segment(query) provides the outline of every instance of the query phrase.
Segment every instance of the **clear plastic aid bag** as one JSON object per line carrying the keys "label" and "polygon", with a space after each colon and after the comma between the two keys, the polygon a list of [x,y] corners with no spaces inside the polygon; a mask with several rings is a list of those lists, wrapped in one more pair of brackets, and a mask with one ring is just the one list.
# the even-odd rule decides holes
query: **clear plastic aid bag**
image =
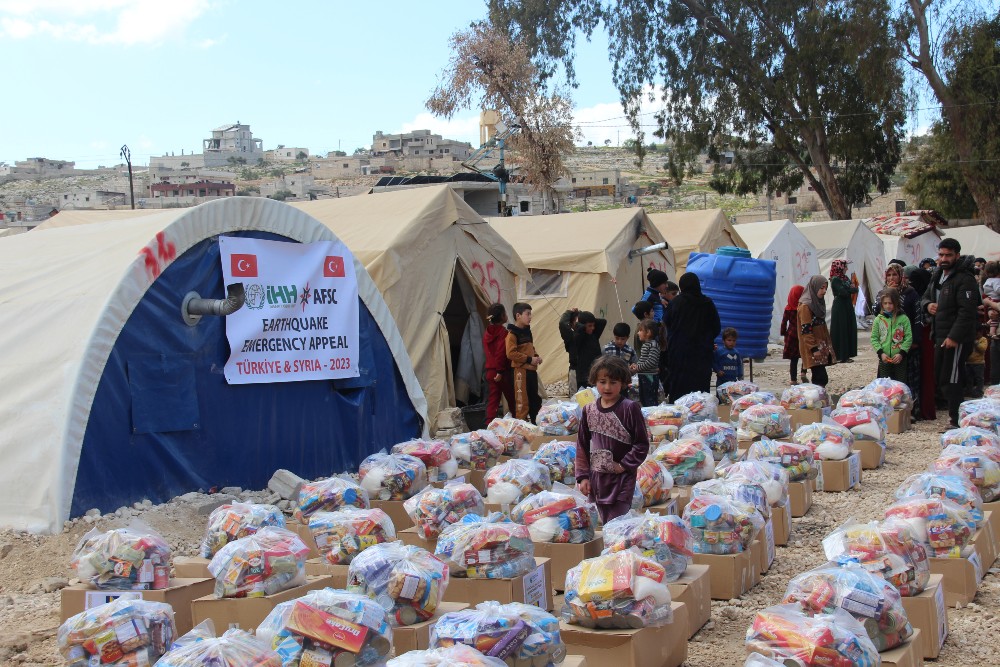
{"label": "clear plastic aid bag", "polygon": [[887,433],[887,424],[885,415],[877,407],[865,406],[858,406],[854,407],[839,407],[832,411],[831,418],[839,424],[849,429],[856,440],[867,440],[884,443]]}
{"label": "clear plastic aid bag", "polygon": [[863,389],[881,394],[886,401],[893,410],[902,409],[910,409],[913,404],[913,398],[912,393],[906,384],[889,378],[876,378]]}
{"label": "clear plastic aid bag", "polygon": [[977,524],[981,524],[984,518],[981,495],[978,489],[961,470],[942,468],[934,472],[927,471],[908,476],[895,491],[895,499],[901,500],[914,495],[945,498],[965,508],[970,514]]}
{"label": "clear plastic aid bag", "polygon": [[396,540],[396,531],[391,519],[385,512],[379,509],[359,509],[350,506],[344,509],[333,512],[316,512],[310,518],[309,529],[318,550],[331,565],[348,565],[362,550],[378,544]]}
{"label": "clear plastic aid bag", "polygon": [[253,534],[263,526],[287,527],[283,513],[275,505],[244,503],[239,502],[220,506],[211,512],[200,550],[201,557],[210,558],[227,543]]}
{"label": "clear plastic aid bag", "polygon": [[823,460],[843,460],[850,456],[854,442],[854,437],[850,429],[837,423],[830,419],[825,419],[821,422],[803,425],[798,428],[793,435],[792,440],[797,443],[811,447],[819,458]]}
{"label": "clear plastic aid bag", "polygon": [[108,603],[91,608],[70,617],[59,626],[56,636],[57,646],[68,666],[114,663],[126,665],[152,665],[169,649],[176,637],[173,608],[166,603],[118,598]]}
{"label": "clear plastic aid bag", "polygon": [[773,659],[756,652],[751,652],[746,659],[743,667],[789,667],[789,665],[796,665],[795,661],[787,663],[783,659],[790,656],[779,655],[780,660]]}
{"label": "clear plastic aid bag", "polygon": [[689,412],[688,417],[688,422],[695,422],[716,421],[718,418],[718,408],[719,402],[717,398],[710,393],[706,392],[693,392],[682,396],[676,400],[676,404],[688,408]]}
{"label": "clear plastic aid bag", "polygon": [[507,663],[498,658],[486,656],[474,648],[461,644],[443,648],[409,651],[388,661],[387,667],[507,667]]}
{"label": "clear plastic aid bag", "polygon": [[759,405],[781,405],[774,393],[767,391],[755,391],[734,399],[732,403],[731,414],[735,415],[752,406]]}
{"label": "clear plastic aid bag", "polygon": [[671,475],[675,484],[688,486],[712,477],[715,471],[715,460],[712,450],[706,442],[697,438],[686,438],[661,444],[652,453],[650,457],[664,464]]}
{"label": "clear plastic aid bag", "polygon": [[757,612],[746,635],[746,645],[749,650],[758,652],[766,656],[777,654],[797,661],[803,665],[828,665],[838,667],[877,667],[882,663],[877,649],[871,641],[865,628],[850,614],[839,608],[830,613],[811,616],[803,611],[798,604],[792,603],[773,606]]}
{"label": "clear plastic aid bag", "polygon": [[830,561],[838,564],[859,563],[864,569],[883,578],[895,586],[905,598],[915,596],[923,592],[930,578],[930,573],[927,549],[917,537],[908,523],[895,519],[888,519],[882,522],[875,521],[862,524],[851,518],[824,538],[822,542],[825,556]]}
{"label": "clear plastic aid bag", "polygon": [[725,480],[746,482],[759,485],[765,490],[768,502],[771,507],[780,507],[786,505],[788,501],[788,492],[789,476],[787,470],[780,465],[763,461],[737,461],[722,470],[722,476]]}
{"label": "clear plastic aid bag", "polygon": [[1000,384],[988,386],[984,390],[984,398],[989,399],[996,401],[1000,401]]}
{"label": "clear plastic aid bag", "polygon": [[690,528],[679,516],[631,512],[611,520],[604,527],[603,534],[605,547],[602,553],[609,554],[636,548],[646,557],[655,561],[664,567],[667,582],[673,582],[683,575],[692,559],[693,551],[693,538]]}
{"label": "clear plastic aid bag", "polygon": [[871,408],[878,411],[882,416],[885,421],[892,415],[893,409],[886,398],[879,391],[872,391],[865,389],[856,389],[850,390],[842,394],[837,404],[837,409],[854,408]]}
{"label": "clear plastic aid bag", "polygon": [[494,467],[486,473],[485,479],[487,487],[487,502],[504,505],[513,505],[528,495],[551,489],[552,484],[548,467],[543,464],[531,459],[511,459]]}
{"label": "clear plastic aid bag", "polygon": [[544,542],[581,544],[594,540],[600,522],[596,506],[580,493],[573,489],[561,484],[554,484],[552,491],[543,491],[530,495],[515,506],[510,513],[512,521],[527,526],[532,542]]}
{"label": "clear plastic aid bag", "polygon": [[694,438],[700,439],[710,446],[715,462],[721,461],[724,456],[736,454],[738,447],[738,440],[736,430],[731,424],[715,421],[702,421],[684,425],[679,432],[679,439]]}
{"label": "clear plastic aid bag", "polygon": [[265,597],[306,583],[304,564],[310,550],[295,532],[275,527],[264,527],[252,535],[229,543],[217,552],[208,565],[209,572],[216,580],[215,597],[222,598]]}
{"label": "clear plastic aid bag", "polygon": [[940,436],[940,441],[942,449],[950,445],[968,446],[977,447],[992,447],[1000,450],[1000,436],[987,429],[971,426],[948,430]]}
{"label": "clear plastic aid bag", "polygon": [[578,432],[581,416],[581,408],[579,404],[573,401],[561,401],[555,400],[546,402],[540,409],[536,418],[536,423],[544,435],[561,436],[574,434]]}
{"label": "clear plastic aid bag", "polygon": [[157,667],[284,667],[280,656],[262,640],[243,630],[231,629],[220,637],[209,637],[187,643],[168,652],[156,663]]}
{"label": "clear plastic aid bag", "polygon": [[137,590],[166,589],[169,584],[171,550],[164,538],[146,524],[136,520],[127,527],[102,532],[92,529],[80,539],[71,557],[71,565],[80,579],[104,590]]}
{"label": "clear plastic aid bag", "polygon": [[352,506],[365,509],[370,508],[369,495],[359,484],[349,477],[345,476],[335,476],[330,478],[307,483],[302,486],[298,498],[298,503],[293,515],[296,520],[302,524],[307,525],[310,517],[313,513],[320,511],[334,511],[347,506]]}
{"label": "clear plastic aid bag", "polygon": [[448,584],[450,575],[447,563],[424,549],[397,541],[378,545],[365,550],[355,558],[349,566],[347,588],[352,592],[364,595],[376,601],[389,615],[391,625],[412,625],[430,619],[437,610]]}
{"label": "clear plastic aid bag", "polygon": [[412,521],[421,537],[428,540],[437,538],[443,529],[459,520],[467,514],[485,514],[485,501],[477,488],[468,483],[451,482],[442,488],[429,487],[404,502],[404,508]]}
{"label": "clear plastic aid bag", "polygon": [[924,545],[931,556],[939,558],[960,558],[968,556],[976,526],[975,521],[967,510],[955,503],[940,497],[910,496],[891,505],[885,510],[885,517],[901,521],[909,526],[916,539]]}
{"label": "clear plastic aid bag", "polygon": [[436,543],[435,555],[449,566],[453,576],[475,579],[511,579],[527,573],[535,567],[534,548],[527,526],[512,522],[498,511],[485,516],[467,515],[444,530]]}
{"label": "clear plastic aid bag", "polygon": [[1000,413],[1000,400],[996,400],[988,398],[981,398],[963,401],[959,407],[959,418],[960,420],[972,414],[983,411],[988,412],[995,412]]}
{"label": "clear plastic aid bag", "polygon": [[474,647],[489,657],[501,659],[507,664],[549,667],[562,662],[566,655],[566,646],[561,637],[558,619],[552,614],[535,606],[515,602],[506,604],[491,601],[478,604],[475,608],[444,614],[431,629],[430,646],[437,648],[447,648],[461,646]]}
{"label": "clear plastic aid bag", "polygon": [[564,441],[556,440],[542,444],[534,454],[532,459],[546,466],[549,470],[550,476],[553,483],[559,482],[570,485],[575,483],[575,471],[576,443]]}
{"label": "clear plastic aid bag", "polygon": [[641,410],[645,420],[651,445],[656,445],[663,442],[675,439],[681,427],[687,423],[690,412],[688,408],[682,405],[666,404],[662,404],[654,406],[644,407]]}
{"label": "clear plastic aid bag", "polygon": [[645,497],[637,480],[637,483],[634,488],[630,509],[634,511],[642,510],[645,506]]}
{"label": "clear plastic aid bag", "polygon": [[566,589],[562,617],[567,622],[589,628],[637,628],[657,626],[672,622],[671,598],[664,567],[654,560],[642,556],[638,549],[632,548],[584,560],[567,573],[565,585]]}
{"label": "clear plastic aid bag", "polygon": [[493,419],[488,426],[487,429],[493,432],[504,446],[503,455],[520,458],[530,457],[531,452],[530,439],[542,434],[541,428],[527,421],[517,419],[507,415],[506,417]]}
{"label": "clear plastic aid bag", "polygon": [[763,438],[751,444],[747,456],[748,461],[758,460],[778,465],[786,469],[790,481],[797,481],[816,478],[818,472],[813,449],[806,445]]}
{"label": "clear plastic aid bag", "polygon": [[931,471],[954,469],[960,470],[979,489],[983,502],[993,502],[1000,497],[1000,450],[990,447],[968,447],[949,444],[927,468]]}
{"label": "clear plastic aid bag", "polygon": [[771,515],[771,508],[763,486],[744,480],[729,480],[718,478],[707,480],[694,485],[691,489],[691,497],[707,495],[714,496],[719,496],[751,506],[758,512],[765,522]]}
{"label": "clear plastic aid bag", "polygon": [[726,497],[707,494],[691,498],[684,510],[683,517],[691,528],[694,552],[699,553],[723,555],[740,553],[748,549],[758,533],[765,526],[765,521],[755,507]]}
{"label": "clear plastic aid bag", "polygon": [[392,446],[391,454],[404,454],[416,457],[424,463],[427,475],[428,482],[439,482],[454,478],[457,474],[458,465],[447,442],[440,440],[412,439]]}
{"label": "clear plastic aid bag", "polygon": [[642,508],[666,503],[669,499],[674,483],[673,479],[666,465],[654,459],[645,459],[636,472],[636,489],[642,498]]}
{"label": "clear plastic aid bag", "polygon": [[720,404],[730,404],[736,399],[751,393],[759,391],[759,386],[753,382],[739,380],[739,381],[726,382],[716,388],[716,394],[719,400]]}
{"label": "clear plastic aid bag", "polygon": [[[786,438],[791,436],[791,418],[785,409],[779,405],[767,404],[756,404],[748,407],[738,413],[738,436],[747,439],[752,439],[758,436],[766,436],[772,438]],[[734,415],[736,407],[734,403]]]}
{"label": "clear plastic aid bag", "polygon": [[830,399],[825,387],[809,383],[804,383],[791,386],[783,391],[780,400],[780,404],[787,409],[823,409],[830,406]]}
{"label": "clear plastic aid bag", "polygon": [[504,445],[494,433],[484,428],[473,432],[459,434],[452,436],[449,442],[453,454],[460,466],[477,470],[487,470],[496,465],[498,458],[503,454]]}
{"label": "clear plastic aid bag", "polygon": [[362,461],[359,470],[360,486],[367,491],[370,498],[386,501],[391,500],[399,501],[408,499],[427,486],[426,466],[419,458],[405,454],[387,454],[383,451],[369,456]]}
{"label": "clear plastic aid bag", "polygon": [[968,414],[961,418],[959,422],[960,427],[975,427],[990,431],[1000,436],[1000,410],[994,409],[983,409]]}

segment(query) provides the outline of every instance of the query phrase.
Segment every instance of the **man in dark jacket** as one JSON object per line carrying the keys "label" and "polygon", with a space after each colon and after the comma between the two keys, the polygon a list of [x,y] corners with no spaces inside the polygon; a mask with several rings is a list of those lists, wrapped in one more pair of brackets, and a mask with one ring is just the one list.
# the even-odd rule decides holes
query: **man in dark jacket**
{"label": "man in dark jacket", "polygon": [[928,316],[933,328],[932,338],[935,348],[935,375],[938,386],[947,398],[950,418],[949,428],[957,428],[959,406],[963,399],[965,364],[973,346],[979,306],[981,302],[980,294],[974,271],[974,256],[960,256],[961,247],[957,239],[945,238],[939,243],[937,268],[933,273],[921,302],[921,308]]}
{"label": "man in dark jacket", "polygon": [[[571,361],[571,366],[575,365],[577,384],[581,388],[590,386],[589,377],[590,368],[594,361],[602,355],[602,350],[600,340],[607,323],[605,319],[595,317],[591,312],[583,311],[578,314],[577,322],[571,330],[573,335],[569,338],[563,333],[563,339]],[[566,316],[572,316],[575,311],[566,311],[560,321],[560,328],[561,334],[572,320]]]}
{"label": "man in dark jacket", "polygon": [[578,391],[576,348],[574,339],[579,315],[579,308],[573,308],[564,312],[558,323],[560,335],[569,358],[568,383],[568,389],[570,398]]}

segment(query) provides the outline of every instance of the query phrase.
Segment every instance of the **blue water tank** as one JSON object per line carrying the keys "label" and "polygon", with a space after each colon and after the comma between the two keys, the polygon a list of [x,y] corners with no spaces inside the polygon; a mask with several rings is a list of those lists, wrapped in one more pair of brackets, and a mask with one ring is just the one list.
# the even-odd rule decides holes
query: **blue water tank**
{"label": "blue water tank", "polygon": [[[754,259],[745,249],[722,247],[714,254],[694,252],[689,256],[686,271],[696,274],[700,279],[703,292],[713,300],[719,313],[722,327],[735,327],[739,333],[737,348],[747,357],[760,360],[766,356],[769,335],[771,328],[776,286],[776,264],[773,260]],[[721,336],[717,343],[722,346]]]}

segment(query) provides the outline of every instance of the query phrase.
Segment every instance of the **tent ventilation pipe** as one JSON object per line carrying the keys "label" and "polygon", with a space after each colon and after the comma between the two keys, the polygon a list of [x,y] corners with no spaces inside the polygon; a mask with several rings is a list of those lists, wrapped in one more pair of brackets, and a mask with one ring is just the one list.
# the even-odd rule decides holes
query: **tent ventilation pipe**
{"label": "tent ventilation pipe", "polygon": [[630,250],[628,254],[629,260],[637,256],[641,256],[665,250],[669,245],[665,242],[655,244],[637,249]]}
{"label": "tent ventilation pipe", "polygon": [[193,291],[184,296],[181,306],[181,312],[184,322],[190,326],[195,326],[204,315],[221,316],[226,316],[238,311],[245,303],[245,289],[243,283],[235,283],[227,286],[227,299],[203,299],[198,293]]}

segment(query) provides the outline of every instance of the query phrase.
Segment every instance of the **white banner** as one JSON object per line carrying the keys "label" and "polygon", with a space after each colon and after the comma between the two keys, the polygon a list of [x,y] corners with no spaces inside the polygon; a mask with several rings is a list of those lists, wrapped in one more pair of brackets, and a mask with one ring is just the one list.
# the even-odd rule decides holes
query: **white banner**
{"label": "white banner", "polygon": [[344,244],[338,241],[305,244],[223,236],[218,239],[225,286],[242,281],[246,292],[246,302],[240,310],[226,317],[226,331],[231,350],[225,369],[225,377],[230,384],[265,383],[359,377],[359,299],[353,256]]}

